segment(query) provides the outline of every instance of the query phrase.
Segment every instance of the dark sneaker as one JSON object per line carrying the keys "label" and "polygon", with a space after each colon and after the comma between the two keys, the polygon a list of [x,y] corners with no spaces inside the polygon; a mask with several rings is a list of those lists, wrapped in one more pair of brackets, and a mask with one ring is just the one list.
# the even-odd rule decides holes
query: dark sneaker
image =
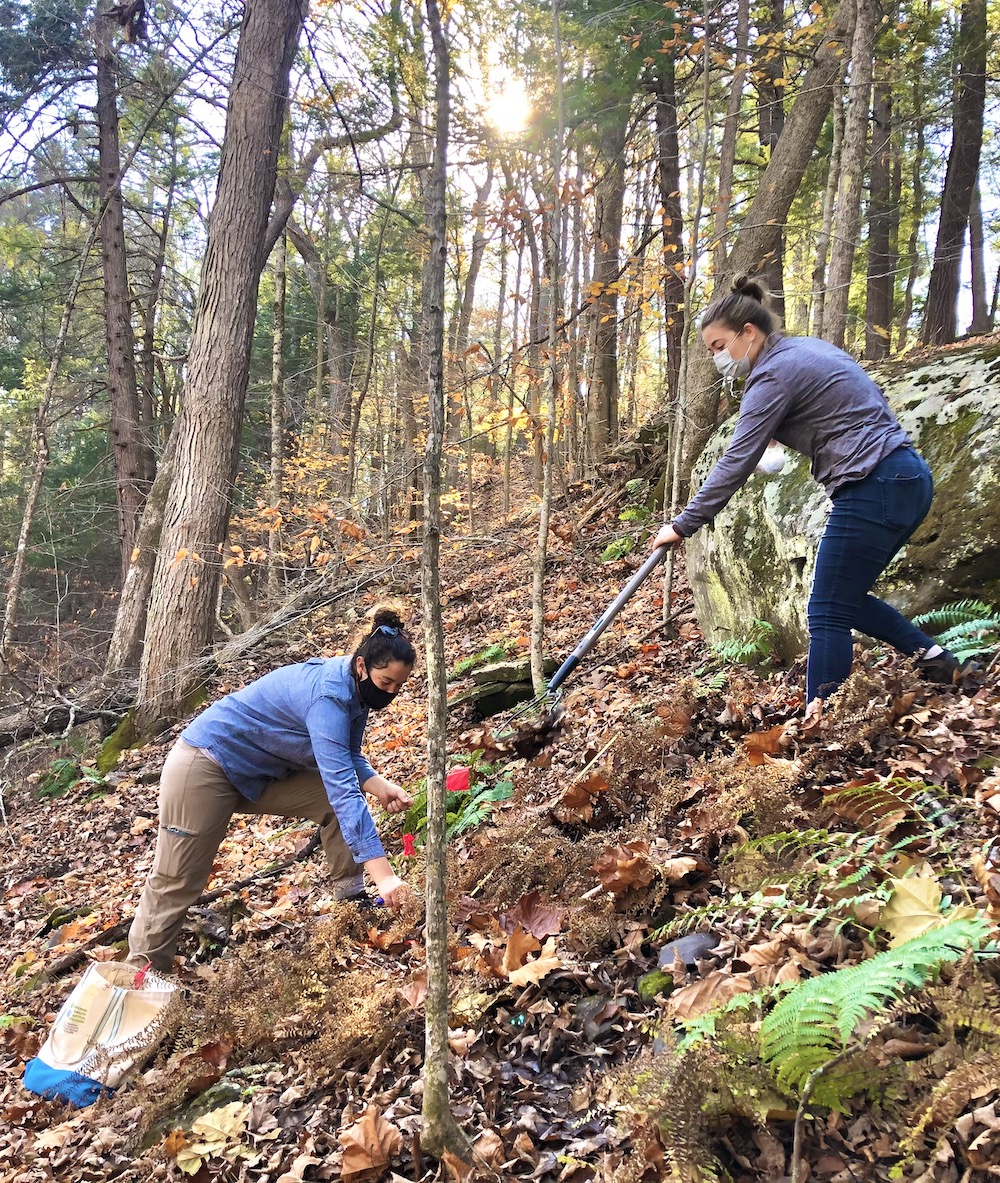
{"label": "dark sneaker", "polygon": [[919,675],[929,681],[950,685],[954,685],[963,675],[980,671],[980,665],[971,658],[961,662],[947,649],[931,658],[921,658],[916,663],[916,669]]}

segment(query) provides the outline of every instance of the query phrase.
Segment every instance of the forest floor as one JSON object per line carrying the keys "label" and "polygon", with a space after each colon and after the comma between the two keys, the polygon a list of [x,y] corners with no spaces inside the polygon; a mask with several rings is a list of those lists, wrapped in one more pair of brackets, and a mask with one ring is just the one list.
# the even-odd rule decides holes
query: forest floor
{"label": "forest floor", "polygon": [[[875,953],[950,916],[1000,918],[1000,868],[993,861],[1000,818],[1000,697],[993,677],[946,689],[923,684],[896,654],[866,649],[816,737],[801,735],[802,671],[721,666],[703,641],[679,572],[672,638],[660,629],[662,580],[643,586],[567,687],[565,728],[533,763],[484,746],[484,731],[461,706],[450,717],[453,758],[472,763],[472,795],[513,793],[450,842],[453,1100],[458,1121],[474,1142],[480,1176],[570,1182],[655,1179],[980,1181],[1000,1176],[1000,993],[993,958],[968,953],[890,1007],[894,986],[857,1013],[797,1117],[798,1089],[761,1052],[761,1015],[800,981],[869,962]],[[369,917],[331,899],[316,854],[196,910],[184,938],[178,977],[188,992],[184,1020],[150,1067],[112,1097],[82,1112],[26,1093],[20,1077],[77,974],[45,973],[132,913],[154,850],[157,773],[174,734],[124,757],[107,780],[78,770],[79,753],[57,750],[6,793],[0,909],[0,1181],[56,1180],[417,1180],[438,1177],[419,1140],[424,981],[420,915]],[[448,666],[495,644],[526,654],[535,520],[527,510],[472,540],[455,533],[443,550],[443,598]],[[575,538],[564,509],[552,534],[546,605],[546,650],[559,659],[572,649],[638,563],[597,560],[616,522]],[[365,750],[383,774],[417,789],[425,753],[423,676],[419,669],[391,710],[371,720]],[[209,887],[226,887],[304,849],[313,828],[237,817],[221,850]],[[344,651],[350,622],[323,612],[226,673],[212,693],[223,694],[279,664]],[[401,857],[403,821],[383,819],[386,843],[407,879],[421,887],[421,856]],[[388,593],[418,606],[419,554],[394,569]],[[121,957],[121,944],[92,948],[91,957]],[[470,1178],[456,1162],[441,1177]]]}

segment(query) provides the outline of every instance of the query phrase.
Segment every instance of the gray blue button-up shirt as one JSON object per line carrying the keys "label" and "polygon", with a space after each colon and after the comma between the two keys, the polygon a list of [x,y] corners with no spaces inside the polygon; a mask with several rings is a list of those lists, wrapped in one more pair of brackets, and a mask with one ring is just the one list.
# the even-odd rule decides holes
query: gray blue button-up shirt
{"label": "gray blue button-up shirt", "polygon": [[385,855],[361,787],[376,772],[360,751],[369,709],[360,700],[347,656],[328,659],[318,658],[280,668],[212,704],[181,733],[183,741],[212,755],[236,789],[250,800],[258,800],[269,783],[305,770],[318,769],[344,838],[359,864]]}

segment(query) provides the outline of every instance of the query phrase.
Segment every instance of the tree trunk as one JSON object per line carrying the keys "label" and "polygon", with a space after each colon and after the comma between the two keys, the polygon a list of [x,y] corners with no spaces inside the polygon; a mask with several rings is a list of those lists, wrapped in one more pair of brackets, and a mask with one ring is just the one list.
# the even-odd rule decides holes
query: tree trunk
{"label": "tree trunk", "polygon": [[183,714],[196,683],[190,666],[210,641],[220,569],[219,551],[226,538],[238,458],[258,285],[264,262],[262,243],[274,190],[278,150],[287,99],[289,71],[302,24],[302,6],[295,0],[248,0],[238,45],[221,158],[217,192],[209,226],[199,299],[192,333],[183,406],[178,422],[177,470],[167,502],[161,547],[156,563],[140,678],[140,730],[146,732]]}
{"label": "tree trunk", "polygon": [[593,328],[592,368],[589,395],[589,460],[592,468],[602,461],[606,453],[617,440],[619,387],[617,349],[619,296],[615,285],[620,278],[620,250],[625,194],[625,149],[630,107],[628,103],[621,103],[604,114],[595,169],[598,175],[595,185],[595,207],[594,222],[595,258],[592,283],[596,298],[590,308]]}
{"label": "tree trunk", "polygon": [[834,87],[832,141],[828,174],[824,192],[821,229],[817,239],[811,287],[814,296],[811,311],[812,335],[823,337],[826,302],[826,276],[836,196],[838,190],[846,114],[842,84],[838,81]]}
{"label": "tree trunk", "polygon": [[714,270],[717,275],[725,272],[728,253],[729,218],[732,204],[734,171],[740,127],[740,116],[746,70],[746,52],[749,36],[749,0],[738,0],[734,67],[732,85],[727,105],[720,155],[718,193],[713,231],[713,246]]}
{"label": "tree trunk", "polygon": [[99,177],[98,192],[103,213],[99,232],[102,258],[109,409],[109,433],[115,466],[121,574],[124,581],[135,545],[142,510],[156,466],[146,427],[142,424],[135,363],[135,351],[126,260],[116,84],[117,72],[112,39],[113,22],[107,15],[98,15],[95,22]]}
{"label": "tree trunk", "polygon": [[426,943],[427,989],[425,1005],[425,1045],[422,1146],[439,1159],[447,1149],[467,1161],[472,1153],[452,1114],[449,1095],[448,978],[450,965],[445,870],[447,711],[443,632],[440,605],[440,510],[442,451],[445,426],[444,357],[444,309],[446,253],[446,179],[450,97],[449,53],[436,0],[427,0],[427,13],[436,73],[435,143],[430,177],[426,191],[430,248],[425,265],[423,314],[428,400],[428,424],[424,471],[424,515],[421,565],[423,621],[428,679],[428,820],[426,844]]}
{"label": "tree trunk", "polygon": [[911,168],[912,219],[907,248],[908,273],[904,293],[897,346],[897,350],[901,351],[906,347],[909,331],[909,324],[912,313],[914,289],[920,273],[920,236],[923,220],[924,202],[923,174],[925,159],[925,134],[922,103],[922,91],[918,80],[914,88],[914,99],[916,134],[916,142]]}
{"label": "tree trunk", "polygon": [[960,287],[960,267],[973,190],[978,173],[983,137],[988,37],[986,0],[963,0],[959,34],[956,42],[957,74],[953,111],[952,136],[941,206],[933,264],[929,283],[922,339],[924,344],[946,344],[954,341],[957,334],[957,304]]}
{"label": "tree trunk", "polygon": [[990,331],[990,315],[986,279],[984,229],[980,188],[978,180],[974,186],[970,212],[970,248],[972,279],[972,320],[968,330],[971,335],[983,334]]}
{"label": "tree trunk", "polygon": [[[841,0],[826,34],[816,52],[814,62],[801,81],[795,102],[786,118],[784,130],[761,177],[728,260],[726,272],[715,277],[715,293],[720,295],[727,289],[734,275],[744,272],[756,272],[774,252],[789,211],[831,105],[834,84],[844,69],[843,46],[853,33],[854,0]],[[711,357],[705,349],[697,351],[689,371],[683,473],[685,481],[715,427],[719,398],[719,384]]]}
{"label": "tree trunk", "polygon": [[[561,173],[564,132],[563,97],[563,68],[559,0],[553,0],[553,25],[557,106],[556,134],[552,149],[551,212],[547,220],[548,320],[547,328],[549,371],[548,397],[544,426],[544,463],[538,533],[532,561],[532,616],[530,658],[533,689],[537,696],[545,691],[547,679],[544,667],[544,621],[545,605],[544,588],[551,507],[556,415],[560,392],[562,367],[560,323],[562,318],[562,293],[563,207]],[[541,200],[542,209],[549,203]]]}
{"label": "tree trunk", "polygon": [[169,437],[145,504],[132,559],[122,587],[105,665],[105,677],[112,680],[125,671],[134,670],[140,662],[154,572],[162,534],[165,510],[174,476],[178,434],[176,426]]}
{"label": "tree trunk", "polygon": [[[758,96],[758,128],[759,140],[767,159],[771,157],[781,137],[785,122],[784,102],[785,60],[783,49],[785,33],[784,0],[767,0],[766,6],[757,23],[761,34],[758,43],[762,51],[756,81]],[[780,226],[772,247],[756,265],[770,292],[772,306],[779,319],[784,317],[784,229]]]}
{"label": "tree trunk", "polygon": [[833,238],[827,284],[824,338],[839,347],[844,348],[853,267],[861,218],[861,199],[866,165],[875,40],[880,20],[879,0],[857,0],[857,12],[851,51],[850,80],[838,192],[833,223]]}
{"label": "tree trunk", "polygon": [[285,421],[284,372],[286,278],[287,259],[286,238],[283,232],[278,238],[274,251],[274,281],[272,359],[270,402],[269,508],[275,516],[271,518],[269,530],[268,579],[268,592],[272,604],[277,604],[281,593],[281,536],[279,515],[282,496]]}
{"label": "tree trunk", "polygon": [[892,91],[888,81],[879,81],[874,90],[872,151],[871,156],[868,219],[868,251],[865,359],[876,360],[887,357],[890,349],[894,307],[895,274],[897,258],[893,247],[894,229],[898,222],[898,209],[892,201]]}
{"label": "tree trunk", "polygon": [[664,317],[667,369],[667,395],[671,401],[677,396],[681,362],[681,344],[685,333],[684,302],[684,266],[683,214],[680,197],[681,176],[676,83],[673,57],[668,53],[662,58],[655,80],[655,114],[657,153],[657,175],[662,216],[662,252]]}
{"label": "tree trunk", "polygon": [[446,487],[453,488],[457,485],[459,461],[458,445],[461,439],[467,377],[467,354],[476,288],[487,240],[486,233],[487,204],[492,187],[494,170],[492,161],[487,161],[487,177],[478,189],[474,210],[476,219],[461,302],[454,324],[450,343],[451,363],[449,367],[448,412],[448,450],[445,480]]}

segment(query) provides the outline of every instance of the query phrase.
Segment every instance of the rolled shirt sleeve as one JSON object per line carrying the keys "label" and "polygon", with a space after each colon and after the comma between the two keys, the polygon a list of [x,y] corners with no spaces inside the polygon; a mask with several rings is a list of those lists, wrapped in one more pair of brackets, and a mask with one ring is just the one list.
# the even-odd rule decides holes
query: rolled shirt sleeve
{"label": "rolled shirt sleeve", "polygon": [[322,696],[313,704],[306,718],[313,753],[331,805],[336,815],[344,838],[359,864],[386,855],[361,787],[376,772],[360,751],[365,722],[364,716],[351,721],[337,701]]}

